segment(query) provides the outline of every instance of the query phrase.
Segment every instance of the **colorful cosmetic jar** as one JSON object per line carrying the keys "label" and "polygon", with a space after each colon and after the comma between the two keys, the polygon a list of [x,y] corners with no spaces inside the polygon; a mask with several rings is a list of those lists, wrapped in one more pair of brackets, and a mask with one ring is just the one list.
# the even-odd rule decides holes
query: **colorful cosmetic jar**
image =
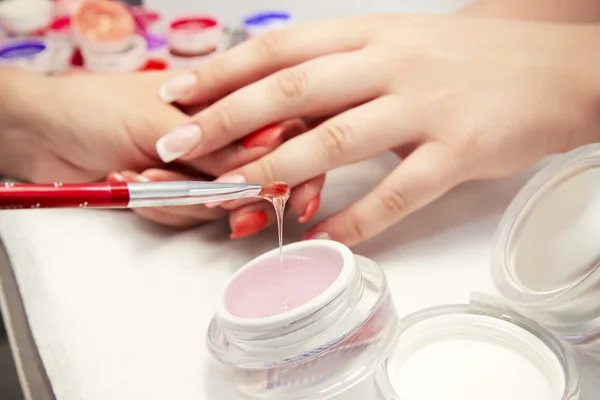
{"label": "colorful cosmetic jar", "polygon": [[145,38],[139,36],[135,36],[128,47],[124,51],[111,53],[97,52],[91,49],[82,47],[81,50],[85,68],[91,72],[106,73],[114,73],[131,72],[139,70],[146,64],[147,58],[147,44]]}
{"label": "colorful cosmetic jar", "polygon": [[187,70],[196,68],[200,66],[210,60],[214,58],[218,53],[211,53],[206,55],[194,56],[187,56],[170,51],[166,58],[169,64],[169,69],[180,70]]}
{"label": "colorful cosmetic jar", "polygon": [[222,48],[224,41],[224,34],[223,27],[219,20],[210,16],[190,16],[176,19],[169,24],[168,33],[168,41],[170,50],[174,53],[187,56],[200,56],[212,53]]}
{"label": "colorful cosmetic jar", "polygon": [[[491,275],[497,294],[473,294],[469,303],[434,307],[397,319],[382,270],[372,261],[356,255],[339,243],[318,240],[295,243],[284,247],[281,265],[277,249],[251,260],[234,275],[221,299],[207,334],[208,347],[237,394],[243,399],[319,400],[331,398],[370,376],[374,376],[380,400],[431,400],[446,399],[577,400],[580,394],[580,379],[576,360],[600,362],[600,191],[600,144],[592,144],[556,157],[536,173],[511,202],[499,224],[492,249]],[[303,268],[297,267],[298,259],[305,263]],[[298,297],[292,291],[300,287]]]}
{"label": "colorful cosmetic jar", "polygon": [[47,33],[48,37],[64,39],[71,40],[72,36],[71,29],[71,20],[70,16],[63,15],[61,16],[57,16],[51,23]]}
{"label": "colorful cosmetic jar", "polygon": [[165,57],[169,54],[168,47],[168,39],[162,35],[154,34],[147,34],[144,36],[147,44],[148,54],[153,57]]}
{"label": "colorful cosmetic jar", "polygon": [[284,28],[292,23],[291,13],[283,11],[263,11],[248,16],[242,20],[242,29],[245,39],[258,36],[268,31]]}
{"label": "colorful cosmetic jar", "polygon": [[45,40],[51,43],[53,48],[53,56],[52,69],[51,73],[56,74],[60,74],[66,72],[71,66],[71,61],[73,54],[75,50],[73,44],[67,39],[59,37],[50,37]]}
{"label": "colorful cosmetic jar", "polygon": [[0,46],[0,64],[11,65],[28,69],[45,74],[51,73],[53,69],[55,50],[50,41],[42,39],[14,39],[8,41]]}
{"label": "colorful cosmetic jar", "polygon": [[155,11],[143,8],[144,7],[131,7],[132,12],[135,18],[140,21],[147,30],[152,30],[156,24],[160,22],[162,18],[161,14]]}
{"label": "colorful cosmetic jar", "polygon": [[7,33],[13,36],[26,36],[45,29],[51,24],[53,16],[53,3],[48,0],[5,0],[0,3],[0,22]]}
{"label": "colorful cosmetic jar", "polygon": [[84,0],[79,6],[72,16],[71,21],[74,35],[80,46],[96,53],[119,53],[130,49],[134,37],[135,27],[135,22],[133,17],[128,8],[116,1],[100,0]]}

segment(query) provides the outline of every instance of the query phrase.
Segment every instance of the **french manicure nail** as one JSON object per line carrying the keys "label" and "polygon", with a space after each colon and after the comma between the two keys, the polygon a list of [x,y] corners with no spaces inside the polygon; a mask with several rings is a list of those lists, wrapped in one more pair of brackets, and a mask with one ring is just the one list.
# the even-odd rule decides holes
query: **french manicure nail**
{"label": "french manicure nail", "polygon": [[319,207],[321,198],[320,194],[318,194],[311,200],[310,200],[303,215],[298,218],[298,222],[300,223],[304,223],[310,220],[316,213]]}
{"label": "french manicure nail", "polygon": [[188,94],[193,88],[197,82],[197,76],[192,73],[186,73],[188,74],[181,75],[165,83],[160,87],[159,92],[159,97],[163,102],[167,103],[171,103],[175,101],[180,99]]}
{"label": "french manicure nail", "polygon": [[331,237],[328,233],[324,232],[316,232],[314,233],[307,233],[303,238],[303,240],[329,240],[332,238]]}
{"label": "french manicure nail", "polygon": [[235,239],[249,236],[254,234],[258,232],[265,227],[268,221],[268,217],[265,211],[256,211],[240,217],[235,221],[230,238]]}
{"label": "french manicure nail", "polygon": [[[232,175],[228,175],[220,177],[213,182],[224,183],[237,183],[242,184],[246,183],[246,179],[245,176],[239,174],[236,174]],[[223,204],[225,202],[209,202],[204,204],[206,208],[215,208]]]}
{"label": "french manicure nail", "polygon": [[282,135],[285,130],[285,127],[280,125],[272,125],[254,132],[245,137],[241,142],[242,146],[246,148],[267,147],[277,141]]}
{"label": "french manicure nail", "polygon": [[163,162],[168,163],[177,159],[190,151],[199,144],[202,134],[199,125],[191,124],[179,127],[167,134],[157,141],[156,146],[157,153]]}

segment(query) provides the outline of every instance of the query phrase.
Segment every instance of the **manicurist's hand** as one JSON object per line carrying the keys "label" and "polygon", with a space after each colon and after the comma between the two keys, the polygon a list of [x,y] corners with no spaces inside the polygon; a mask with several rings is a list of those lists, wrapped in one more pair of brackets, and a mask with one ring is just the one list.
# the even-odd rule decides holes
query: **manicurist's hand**
{"label": "manicurist's hand", "polygon": [[[245,43],[199,68],[194,74],[181,75],[160,90],[181,105],[211,104],[159,142],[159,147],[170,142],[172,151],[163,160],[193,161],[233,143],[261,127],[299,117],[326,118],[320,125],[287,141],[267,155],[220,176],[219,180],[259,183],[285,181],[296,187],[333,169],[391,151],[399,156],[398,167],[364,198],[315,225],[306,237],[328,237],[352,245],[374,236],[464,181],[506,176],[533,165],[544,156],[598,140],[600,127],[598,108],[600,88],[598,47],[600,32],[595,26],[508,21],[450,16],[395,16],[387,15],[313,22],[270,33]],[[185,132],[196,132],[175,146],[177,139],[185,138]],[[237,210],[239,201],[222,206]]]}
{"label": "manicurist's hand", "polygon": [[[102,180],[112,171],[142,171],[152,168],[144,179],[161,180],[176,178],[210,180],[222,173],[257,159],[282,142],[277,136],[259,146],[239,146],[234,144],[220,148],[200,160],[168,166],[175,171],[156,169],[164,166],[155,150],[155,142],[163,133],[184,123],[188,118],[187,112],[195,108],[182,110],[161,101],[157,94],[160,85],[176,75],[172,72],[142,73],[122,75],[106,75],[90,74],[61,77],[47,77],[23,70],[0,66],[0,92],[3,96],[0,111],[0,174],[32,182],[76,182]],[[223,217],[229,214],[226,210],[194,206],[135,210],[140,214],[152,220],[174,227],[191,226],[207,220]],[[125,173],[133,180],[138,180],[138,173]],[[182,175],[179,170],[187,172],[187,176]]]}

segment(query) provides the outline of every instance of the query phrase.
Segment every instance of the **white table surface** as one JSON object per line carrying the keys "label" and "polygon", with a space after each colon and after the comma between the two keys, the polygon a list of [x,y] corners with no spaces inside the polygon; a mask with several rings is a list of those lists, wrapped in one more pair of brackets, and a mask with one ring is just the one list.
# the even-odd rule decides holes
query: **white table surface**
{"label": "white table surface", "polygon": [[[233,271],[252,257],[276,245],[276,232],[272,229],[248,240],[229,241],[225,224],[215,224],[184,232],[170,231],[146,222],[127,212],[82,210],[37,210],[0,212],[0,233],[10,255],[35,338],[58,400],[165,400],[231,400],[225,385],[212,368],[204,342],[205,331],[213,313],[214,302]],[[413,215],[378,238],[354,250],[375,260],[385,269],[398,312],[402,315],[430,306],[467,301],[472,290],[485,291],[491,287],[489,268],[491,240],[499,217],[524,180],[524,176],[498,181],[463,185],[426,209]],[[396,163],[395,158],[386,156],[333,172],[324,190],[324,203],[316,218],[322,217],[364,193]],[[344,400],[374,398],[372,382],[368,380],[340,398]],[[290,218],[285,226],[286,243],[300,238],[301,230]],[[586,379],[582,400],[596,400],[600,395],[599,388]]]}

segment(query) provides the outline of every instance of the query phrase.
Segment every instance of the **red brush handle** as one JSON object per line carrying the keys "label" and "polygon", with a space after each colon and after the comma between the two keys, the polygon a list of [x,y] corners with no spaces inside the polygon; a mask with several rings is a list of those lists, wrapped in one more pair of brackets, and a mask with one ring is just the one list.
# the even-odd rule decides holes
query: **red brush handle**
{"label": "red brush handle", "polygon": [[64,184],[60,183],[46,184],[26,184],[0,183],[0,209],[62,208],[125,208],[129,203],[129,190],[126,182],[103,182],[101,183],[79,184]]}

